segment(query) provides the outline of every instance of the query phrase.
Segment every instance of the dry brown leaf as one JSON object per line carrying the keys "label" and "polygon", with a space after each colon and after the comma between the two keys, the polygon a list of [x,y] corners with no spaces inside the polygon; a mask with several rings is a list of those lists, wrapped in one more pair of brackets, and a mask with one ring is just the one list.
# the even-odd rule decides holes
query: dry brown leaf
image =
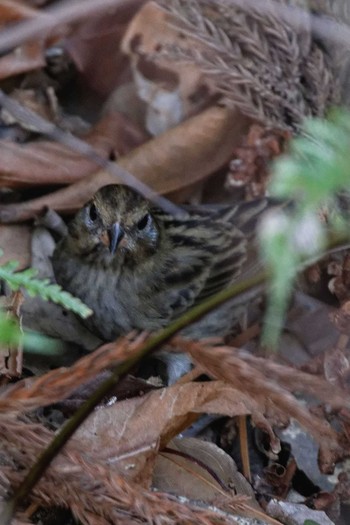
{"label": "dry brown leaf", "polygon": [[200,413],[222,414],[230,416],[259,413],[264,410],[264,401],[258,403],[247,395],[229,386],[221,381],[199,382],[173,386],[159,390],[150,392],[141,398],[134,398],[115,403],[113,406],[95,411],[89,418],[77,431],[76,436],[81,446],[95,453],[99,450],[103,450],[103,455],[114,468],[125,477],[145,483],[149,483],[155,457],[159,446],[161,447],[194,421]]}
{"label": "dry brown leaf", "polygon": [[[227,162],[231,155],[233,147],[239,143],[243,135],[248,130],[249,121],[238,113],[223,107],[213,107],[208,109],[135,149],[119,160],[118,165],[132,173],[158,193],[163,194],[181,189],[205,178]],[[104,171],[99,171],[68,187],[50,194],[23,203],[0,206],[0,221],[5,222],[15,222],[27,220],[37,215],[46,207],[51,208],[63,213],[71,213],[86,203],[99,188],[105,185],[120,182],[116,176]]]}
{"label": "dry brown leaf", "polygon": [[[0,184],[10,187],[23,187],[29,185],[57,184],[72,183],[96,171],[96,163],[65,146],[58,143],[41,140],[30,143],[20,144],[4,140],[0,144],[1,163],[0,174]],[[145,137],[128,119],[119,113],[111,113],[102,118],[85,139],[95,149],[97,154],[104,159],[108,159],[111,155],[116,156],[129,150],[144,141]]]}
{"label": "dry brown leaf", "polygon": [[224,510],[243,516],[258,519],[260,523],[268,523],[272,525],[280,525],[280,523],[266,515],[262,510],[255,498],[254,492],[250,484],[238,470],[232,458],[216,445],[206,441],[194,438],[176,438],[157,456],[152,485],[159,491],[166,492],[193,500],[198,500],[210,503]]}
{"label": "dry brown leaf", "polygon": [[178,190],[201,180],[214,172],[226,163],[235,143],[239,143],[242,137],[248,128],[248,120],[237,112],[224,107],[217,106],[208,109],[166,132],[136,149],[120,160],[120,165],[141,179],[161,194],[165,194]]}
{"label": "dry brown leaf", "polygon": [[2,0],[0,7],[0,24],[3,25],[7,23],[19,21],[23,19],[32,18],[38,16],[39,13],[36,9],[29,6],[22,2],[13,2],[13,0]]}

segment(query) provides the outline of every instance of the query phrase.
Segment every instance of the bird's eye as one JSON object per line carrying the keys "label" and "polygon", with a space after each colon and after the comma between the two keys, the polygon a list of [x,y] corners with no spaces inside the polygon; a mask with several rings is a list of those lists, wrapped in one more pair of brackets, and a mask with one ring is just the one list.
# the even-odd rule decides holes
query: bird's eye
{"label": "bird's eye", "polygon": [[95,205],[96,204],[91,204],[88,211],[89,218],[91,222],[95,222],[98,216],[97,209]]}
{"label": "bird's eye", "polygon": [[148,224],[150,219],[150,215],[148,214],[146,214],[137,224],[137,226],[138,230],[142,230],[145,229]]}

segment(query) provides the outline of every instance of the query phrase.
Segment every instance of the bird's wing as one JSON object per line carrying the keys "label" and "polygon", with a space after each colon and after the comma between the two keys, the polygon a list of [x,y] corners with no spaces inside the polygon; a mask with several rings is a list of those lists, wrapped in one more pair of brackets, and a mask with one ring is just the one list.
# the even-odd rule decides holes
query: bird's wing
{"label": "bird's wing", "polygon": [[165,238],[168,243],[159,259],[160,271],[163,281],[158,300],[168,311],[167,317],[174,318],[206,297],[214,294],[233,280],[239,274],[246,255],[246,240],[244,234],[229,222],[221,220],[215,213],[202,215],[192,212],[186,216],[176,219],[168,216],[162,219],[165,230]]}
{"label": "bird's wing", "polygon": [[256,227],[261,215],[266,209],[268,203],[268,199],[260,199],[248,202],[244,202],[233,206],[218,207],[213,213],[212,221],[223,223],[224,227],[220,237],[221,249],[213,259],[210,271],[202,290],[195,301],[198,302],[218,292],[233,282],[243,277],[252,273],[252,269],[258,267],[255,242],[253,238],[256,232]]}
{"label": "bird's wing", "polygon": [[162,218],[171,246],[167,252],[171,255],[165,263],[165,285],[169,291],[171,317],[175,317],[190,307],[213,295],[244,275],[251,273],[251,268],[257,265],[252,237],[256,229],[256,224],[268,203],[267,198],[230,206],[213,206],[185,207],[184,216],[177,219],[168,216]]}

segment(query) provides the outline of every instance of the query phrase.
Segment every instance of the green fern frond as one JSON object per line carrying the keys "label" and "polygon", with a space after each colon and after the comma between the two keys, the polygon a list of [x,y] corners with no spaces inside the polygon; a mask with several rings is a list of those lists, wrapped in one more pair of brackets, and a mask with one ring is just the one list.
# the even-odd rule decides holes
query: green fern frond
{"label": "green fern frond", "polygon": [[37,270],[30,268],[19,272],[15,272],[18,266],[17,261],[10,261],[0,267],[0,278],[6,281],[12,290],[16,291],[22,286],[31,297],[39,296],[43,299],[52,301],[75,313],[85,319],[92,314],[92,310],[85,305],[80,299],[74,297],[69,293],[65,291],[57,284],[50,283],[49,279],[36,279]]}

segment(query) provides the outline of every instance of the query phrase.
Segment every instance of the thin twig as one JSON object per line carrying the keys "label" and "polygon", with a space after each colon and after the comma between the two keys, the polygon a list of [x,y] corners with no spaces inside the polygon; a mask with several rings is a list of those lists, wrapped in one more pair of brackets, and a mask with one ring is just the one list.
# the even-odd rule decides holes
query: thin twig
{"label": "thin twig", "polygon": [[243,475],[247,478],[250,483],[251,481],[251,477],[250,462],[248,445],[247,430],[247,415],[242,415],[238,417],[239,438],[240,446],[240,451],[242,463],[242,467]]}

